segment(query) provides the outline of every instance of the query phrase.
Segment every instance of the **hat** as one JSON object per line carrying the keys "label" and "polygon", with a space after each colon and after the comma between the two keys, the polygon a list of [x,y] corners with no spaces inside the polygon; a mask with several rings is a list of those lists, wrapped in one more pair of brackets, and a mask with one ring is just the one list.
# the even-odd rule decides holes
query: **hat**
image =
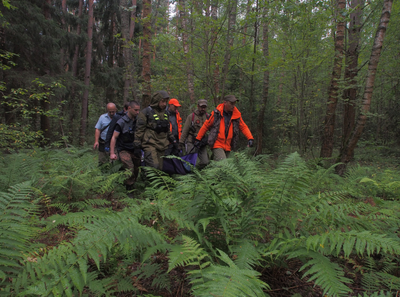
{"label": "hat", "polygon": [[198,101],[198,105],[201,106],[207,106],[207,100],[205,99],[201,99],[199,100]]}
{"label": "hat", "polygon": [[180,105],[178,100],[174,98],[172,98],[168,103],[173,105],[177,107],[178,107],[182,106]]}
{"label": "hat", "polygon": [[169,98],[169,97],[168,93],[164,90],[160,90],[162,91],[157,91],[157,93],[159,93],[162,97],[164,99]]}
{"label": "hat", "polygon": [[224,97],[224,101],[228,101],[233,103],[237,101],[240,101],[233,95],[227,95]]}

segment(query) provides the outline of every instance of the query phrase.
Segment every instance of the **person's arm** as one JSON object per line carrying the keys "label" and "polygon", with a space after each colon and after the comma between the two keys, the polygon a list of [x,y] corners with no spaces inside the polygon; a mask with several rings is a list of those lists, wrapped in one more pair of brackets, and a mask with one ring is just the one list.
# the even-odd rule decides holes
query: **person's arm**
{"label": "person's arm", "polygon": [[205,121],[203,125],[200,129],[197,135],[196,140],[201,141],[204,136],[205,135],[207,131],[209,131],[213,124],[214,120],[214,111],[213,111],[209,119]]}
{"label": "person's arm", "polygon": [[179,140],[179,143],[184,144],[186,140],[189,133],[189,131],[191,127],[191,119],[192,115],[190,114],[187,118],[185,122],[184,127],[183,127],[181,136]]}
{"label": "person's arm", "polygon": [[181,138],[182,130],[182,119],[179,112],[177,113],[177,117],[178,131],[179,139]]}
{"label": "person's arm", "polygon": [[93,149],[97,149],[99,146],[99,140],[101,132],[100,130],[96,128],[95,133],[95,142],[93,148]]}
{"label": "person's arm", "polygon": [[116,140],[118,137],[120,133],[121,132],[116,131],[115,130],[111,139],[110,146],[110,159],[113,160],[117,160],[117,155],[115,153],[115,148]]}
{"label": "person's arm", "polygon": [[239,127],[240,131],[244,134],[247,139],[250,140],[254,139],[254,138],[248,127],[245,123],[242,118],[240,118],[239,123]]}
{"label": "person's arm", "polygon": [[115,114],[111,121],[109,126],[107,132],[105,140],[105,147],[110,147],[110,142],[112,138],[116,125],[118,121],[121,117],[119,114]]}

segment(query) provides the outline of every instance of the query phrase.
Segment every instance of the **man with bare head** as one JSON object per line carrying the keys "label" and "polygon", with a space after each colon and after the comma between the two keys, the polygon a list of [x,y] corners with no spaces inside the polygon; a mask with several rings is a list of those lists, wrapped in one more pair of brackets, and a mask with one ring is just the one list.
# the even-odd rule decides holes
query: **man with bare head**
{"label": "man with bare head", "polygon": [[105,151],[105,141],[108,129],[110,124],[113,117],[117,111],[117,106],[113,103],[108,103],[107,106],[107,113],[101,115],[95,127],[95,142],[93,148],[94,149],[98,149],[99,151],[99,165],[103,165],[102,164],[107,162],[108,161],[108,157],[106,152]]}

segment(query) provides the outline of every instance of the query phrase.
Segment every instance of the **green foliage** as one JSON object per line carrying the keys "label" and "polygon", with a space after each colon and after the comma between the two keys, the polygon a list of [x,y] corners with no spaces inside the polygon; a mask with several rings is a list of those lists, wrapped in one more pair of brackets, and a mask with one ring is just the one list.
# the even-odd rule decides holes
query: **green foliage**
{"label": "green foliage", "polygon": [[[3,288],[4,294],[48,296],[89,294],[98,295],[111,295],[120,292],[131,294],[141,288],[141,281],[151,284],[152,289],[172,291],[176,271],[185,271],[180,282],[190,284],[190,294],[197,296],[209,296],[210,292],[218,296],[265,296],[269,289],[260,271],[285,264],[289,258],[300,262],[299,271],[305,281],[311,282],[329,296],[347,296],[353,292],[348,285],[358,276],[367,296],[380,296],[380,292],[394,292],[399,286],[397,261],[400,254],[400,241],[398,236],[400,206],[396,200],[387,200],[377,197],[370,204],[364,201],[365,186],[374,182],[360,182],[372,173],[360,167],[353,168],[344,179],[335,177],[331,169],[313,168],[296,153],[290,155],[272,170],[265,159],[250,159],[246,153],[235,153],[227,160],[211,163],[201,171],[194,169],[193,174],[172,177],[152,168],[145,168],[148,182],[142,200],[130,199],[119,200],[126,206],[120,211],[114,211],[108,195],[114,191],[111,201],[118,199],[119,177],[123,178],[124,173],[113,173],[108,177],[96,166],[93,154],[88,151],[71,148],[67,150],[49,151],[37,150],[4,157],[2,187],[18,182],[25,182],[0,195],[2,203],[12,206],[8,217],[0,221],[3,230],[15,225],[22,231],[11,234],[25,241],[4,241],[8,246],[1,245]],[[52,248],[40,249],[28,239],[38,234],[35,227],[40,227],[43,235],[55,234],[66,229],[67,237]],[[40,221],[36,219],[35,206],[30,202],[37,196],[47,219]],[[4,279],[9,270],[16,275],[12,278]],[[389,179],[380,181],[381,185],[391,183]],[[72,183],[64,185],[65,176]],[[27,185],[30,178],[33,190]],[[25,197],[28,187],[31,194]]]}
{"label": "green foliage", "polygon": [[20,273],[21,265],[26,259],[26,255],[29,249],[30,244],[29,240],[34,236],[37,231],[32,224],[30,218],[34,215],[37,208],[32,196],[32,190],[29,182],[25,182],[11,187],[7,192],[0,192],[0,278],[2,282],[9,277],[14,277]]}

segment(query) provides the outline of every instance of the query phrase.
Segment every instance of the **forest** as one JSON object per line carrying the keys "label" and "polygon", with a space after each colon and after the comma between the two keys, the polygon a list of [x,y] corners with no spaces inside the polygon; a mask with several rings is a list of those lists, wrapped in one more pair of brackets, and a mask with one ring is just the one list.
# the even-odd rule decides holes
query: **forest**
{"label": "forest", "polygon": [[[0,149],[0,296],[13,296],[370,296],[400,296],[400,106],[400,29],[400,4],[391,0],[280,0],[40,0],[2,0],[0,7]],[[153,93],[164,89],[183,106],[179,110],[184,119],[195,110],[199,99],[207,99],[209,114],[229,93],[239,98],[237,106],[255,139],[253,148],[246,148],[246,139],[241,135],[239,147],[228,159],[211,163],[203,169],[193,167],[188,175],[169,175],[150,167],[141,167],[134,191],[127,192],[122,182],[129,176],[118,161],[100,166],[93,148],[96,123],[110,101],[121,110],[125,102],[135,100],[146,108]]]}

